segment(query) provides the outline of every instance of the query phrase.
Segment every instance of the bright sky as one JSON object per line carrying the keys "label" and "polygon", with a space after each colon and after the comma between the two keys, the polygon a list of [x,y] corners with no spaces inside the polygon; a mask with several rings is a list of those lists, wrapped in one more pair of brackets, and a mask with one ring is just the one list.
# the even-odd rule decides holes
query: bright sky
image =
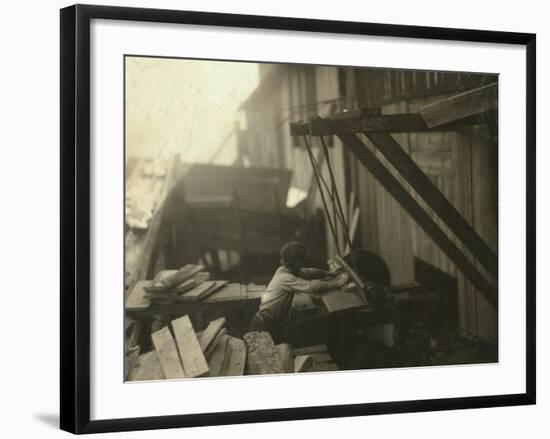
{"label": "bright sky", "polygon": [[[207,162],[231,132],[238,117],[238,107],[258,85],[258,65],[253,63],[226,62],[172,59],[126,57],[126,156],[154,157],[163,156],[167,158],[173,153],[179,153],[183,162]],[[231,137],[215,163],[231,163],[236,157],[235,138]]]}

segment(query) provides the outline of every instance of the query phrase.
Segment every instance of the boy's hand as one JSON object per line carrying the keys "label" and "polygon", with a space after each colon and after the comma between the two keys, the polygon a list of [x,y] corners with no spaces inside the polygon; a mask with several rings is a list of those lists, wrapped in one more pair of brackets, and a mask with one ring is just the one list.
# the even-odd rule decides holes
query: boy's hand
{"label": "boy's hand", "polygon": [[337,279],[340,287],[344,286],[349,280],[349,275],[346,273],[343,273],[339,274]]}

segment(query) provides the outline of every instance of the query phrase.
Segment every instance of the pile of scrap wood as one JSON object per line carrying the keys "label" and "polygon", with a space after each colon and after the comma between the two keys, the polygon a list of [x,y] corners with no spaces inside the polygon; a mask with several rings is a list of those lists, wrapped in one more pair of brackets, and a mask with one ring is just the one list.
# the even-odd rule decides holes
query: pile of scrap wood
{"label": "pile of scrap wood", "polygon": [[128,352],[125,359],[125,378],[130,381],[142,381],[204,377],[232,376],[305,372],[335,371],[340,370],[331,357],[325,345],[311,346],[294,350],[287,344],[275,345],[269,333],[264,331],[257,331],[246,333],[243,340],[228,335],[224,326],[226,321],[223,317],[210,322],[204,331],[196,333],[188,316],[184,316],[172,321],[166,326],[152,334],[154,350],[140,355],[139,347],[135,347]]}
{"label": "pile of scrap wood", "polygon": [[197,302],[207,297],[225,285],[228,281],[210,280],[210,273],[203,271],[204,267],[200,265],[188,264],[177,270],[163,270],[158,273],[152,281],[147,281],[138,286],[144,290],[143,297],[153,302],[163,304],[169,304],[179,302]]}
{"label": "pile of scrap wood", "polygon": [[204,331],[196,333],[188,316],[184,315],[152,334],[153,350],[140,356],[136,359],[135,350],[127,355],[127,373],[126,378],[131,381],[144,381],[166,379],[191,378],[209,376],[236,376],[244,374],[247,352],[245,344],[242,340],[228,335],[224,327],[225,323],[225,317],[210,322]]}

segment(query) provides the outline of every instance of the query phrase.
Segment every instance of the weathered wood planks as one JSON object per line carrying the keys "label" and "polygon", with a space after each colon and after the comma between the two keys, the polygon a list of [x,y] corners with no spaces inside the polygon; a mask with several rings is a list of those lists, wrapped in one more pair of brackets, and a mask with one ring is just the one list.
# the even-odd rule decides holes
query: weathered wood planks
{"label": "weathered wood planks", "polygon": [[201,334],[199,341],[200,346],[203,352],[207,351],[206,350],[213,341],[218,333],[226,323],[226,319],[223,317],[216,320],[210,322],[208,326]]}
{"label": "weathered wood planks", "polygon": [[185,302],[194,302],[199,301],[212,294],[216,291],[224,286],[228,281],[212,281],[208,280],[210,281],[205,281],[186,292],[178,297],[178,301]]}
{"label": "weathered wood planks", "polygon": [[167,379],[172,379],[185,378],[185,373],[180,361],[177,348],[174,340],[171,335],[170,331],[167,326],[157,331],[151,335],[154,346],[159,358],[162,368],[164,374]]}
{"label": "weathered wood planks", "polygon": [[203,352],[198,341],[189,317],[186,315],[182,317],[172,321],[172,325],[177,347],[186,377],[191,378],[206,375],[209,371],[209,367],[204,357]]}
{"label": "weathered wood planks", "polygon": [[212,341],[206,348],[204,351],[204,356],[208,359],[210,358],[217,345],[218,341],[227,335],[227,331],[225,328],[221,328]]}
{"label": "weathered wood planks", "polygon": [[311,372],[334,371],[339,370],[338,365],[333,360],[328,350],[326,345],[317,345],[300,348],[294,351],[296,355],[294,363],[295,372]]}
{"label": "weathered wood planks", "polygon": [[244,374],[244,370],[246,365],[247,351],[246,345],[244,341],[235,337],[227,336],[226,359],[220,372],[220,376],[239,376]]}
{"label": "weathered wood planks", "polygon": [[146,381],[161,380],[165,379],[157,352],[154,350],[139,356],[137,363],[134,368],[130,373],[128,377],[128,381]]}
{"label": "weathered wood planks", "polygon": [[434,103],[422,107],[419,111],[428,127],[432,128],[446,124],[451,122],[498,108],[498,81],[497,82],[458,94]]}
{"label": "weathered wood planks", "polygon": [[315,364],[320,363],[328,362],[332,362],[332,358],[328,351],[326,352],[319,352],[310,354]]}
{"label": "weathered wood planks", "polygon": [[136,346],[130,350],[126,355],[125,357],[124,368],[124,379],[127,380],[131,372],[134,368],[139,356],[140,352],[140,346]]}
{"label": "weathered wood planks", "polygon": [[295,373],[306,372],[310,371],[313,366],[313,359],[311,355],[299,355],[295,357],[294,362],[294,371]]}
{"label": "weathered wood planks", "polygon": [[147,280],[143,280],[137,282],[132,289],[126,301],[125,309],[130,310],[141,310],[146,309],[152,304],[149,298],[145,296],[145,287],[150,286],[153,282]]}
{"label": "weathered wood planks", "polygon": [[227,348],[229,336],[225,334],[217,338],[215,342],[211,356],[209,358],[209,376],[214,377],[219,376],[225,364]]}
{"label": "weathered wood planks", "polygon": [[338,312],[354,308],[359,308],[369,306],[361,291],[343,291],[339,289],[337,290],[332,290],[322,293],[321,298],[329,313]]}

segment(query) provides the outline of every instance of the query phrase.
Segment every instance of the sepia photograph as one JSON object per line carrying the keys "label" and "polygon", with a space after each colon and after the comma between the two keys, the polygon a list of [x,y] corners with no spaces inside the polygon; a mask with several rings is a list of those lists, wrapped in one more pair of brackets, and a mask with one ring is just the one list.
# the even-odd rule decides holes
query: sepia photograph
{"label": "sepia photograph", "polygon": [[499,362],[498,267],[499,200],[498,75],[484,72],[416,70],[375,67],[250,62],[126,55],[124,61],[124,226],[124,380],[128,382],[293,373],[339,373],[352,370],[452,366]]}

